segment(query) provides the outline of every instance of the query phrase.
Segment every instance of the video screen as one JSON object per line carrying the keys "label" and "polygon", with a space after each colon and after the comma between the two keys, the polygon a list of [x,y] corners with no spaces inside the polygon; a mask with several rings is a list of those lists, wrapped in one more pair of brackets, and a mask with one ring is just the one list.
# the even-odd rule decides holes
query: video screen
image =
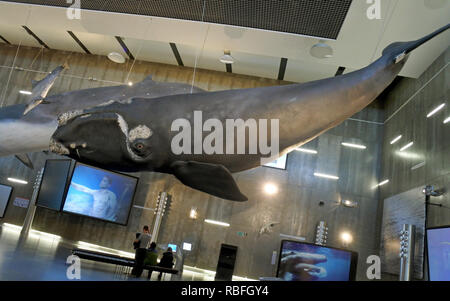
{"label": "video screen", "polygon": [[3,218],[8,204],[8,202],[12,192],[12,187],[0,184],[0,218]]}
{"label": "video screen", "polygon": [[357,253],[349,251],[310,244],[284,240],[281,246],[277,277],[287,281],[347,281],[354,280],[356,271]]}
{"label": "video screen", "polygon": [[43,207],[54,210],[59,211],[61,210],[61,206],[63,201],[71,165],[71,160],[55,160],[51,159],[46,161],[42,180],[38,197],[36,203],[37,206]]}
{"label": "video screen", "polygon": [[450,227],[443,228],[427,229],[427,239],[428,257],[429,279],[431,281],[450,281]]}
{"label": "video screen", "polygon": [[137,184],[137,178],[132,177],[100,169],[77,163],[74,170],[63,208],[63,211],[91,217],[99,219],[124,225],[127,223],[129,214]]}

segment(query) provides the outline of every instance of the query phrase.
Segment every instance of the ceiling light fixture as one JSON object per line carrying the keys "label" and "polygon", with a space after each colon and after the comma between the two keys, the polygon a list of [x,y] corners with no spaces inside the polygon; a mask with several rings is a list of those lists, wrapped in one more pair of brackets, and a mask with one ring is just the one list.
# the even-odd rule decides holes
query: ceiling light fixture
{"label": "ceiling light fixture", "polygon": [[352,242],[353,238],[351,234],[348,232],[342,232],[340,238],[341,236],[341,240],[345,243],[347,244],[351,242]]}
{"label": "ceiling light fixture", "polygon": [[400,135],[395,138],[390,142],[391,145],[394,144],[402,138],[402,135]]}
{"label": "ceiling light fixture", "polygon": [[441,110],[445,105],[445,103],[444,103],[440,105],[430,112],[427,116],[427,118],[430,118],[431,117]]}
{"label": "ceiling light fixture", "polygon": [[115,52],[112,52],[107,55],[107,56],[110,60],[116,63],[120,63],[120,64],[125,62],[125,60],[124,56],[119,53]]}
{"label": "ceiling light fixture", "polygon": [[339,177],[331,175],[319,173],[314,173],[314,176],[319,177],[330,179],[337,180],[339,179]]}
{"label": "ceiling light fixture", "polygon": [[320,41],[320,42],[312,46],[310,50],[310,53],[312,56],[320,59],[329,58],[333,57],[333,50],[331,46],[327,45],[324,41]]}
{"label": "ceiling light fixture", "polygon": [[300,152],[313,154],[317,154],[318,152],[316,150],[301,148],[297,148],[296,150]]}
{"label": "ceiling light fixture", "polygon": [[7,178],[8,181],[21,184],[28,184],[28,182],[26,181],[14,178]]}
{"label": "ceiling light fixture", "polygon": [[232,64],[234,63],[234,59],[231,55],[231,52],[229,50],[225,50],[224,53],[224,55],[219,58],[219,60],[221,63],[228,64]]}
{"label": "ceiling light fixture", "polygon": [[131,86],[133,85],[133,82],[129,81],[131,82],[128,82],[128,85]]}
{"label": "ceiling light fixture", "polygon": [[366,149],[366,146],[362,145],[349,143],[343,142],[344,143],[340,143],[344,146],[352,148],[362,149]]}
{"label": "ceiling light fixture", "polygon": [[401,152],[402,152],[407,149],[411,147],[413,144],[413,142],[411,142],[401,148],[400,151]]}
{"label": "ceiling light fixture", "polygon": [[443,123],[446,124],[450,122],[450,117],[446,118],[448,119],[445,119]]}
{"label": "ceiling light fixture", "polygon": [[24,90],[20,90],[19,93],[22,94],[27,95],[31,95],[32,93],[32,92]]}
{"label": "ceiling light fixture", "polygon": [[203,220],[207,223],[208,223],[221,226],[228,227],[231,225],[228,223],[217,221],[207,219]]}

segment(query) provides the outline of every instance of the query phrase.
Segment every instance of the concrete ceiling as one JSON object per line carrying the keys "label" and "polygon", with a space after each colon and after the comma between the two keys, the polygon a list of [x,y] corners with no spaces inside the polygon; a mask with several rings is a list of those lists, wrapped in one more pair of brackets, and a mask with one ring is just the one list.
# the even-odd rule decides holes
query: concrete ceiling
{"label": "concrete ceiling", "polygon": [[[105,55],[113,51],[121,53],[128,58],[126,53],[116,37],[121,37],[135,59],[177,65],[177,60],[170,43],[175,44],[184,66],[194,67],[197,60],[197,67],[210,70],[226,71],[225,65],[218,60],[225,49],[230,50],[236,62],[231,66],[234,73],[277,79],[279,73],[281,58],[288,58],[284,81],[303,82],[334,76],[340,66],[346,67],[345,73],[361,68],[378,58],[384,47],[393,42],[417,39],[448,23],[450,19],[450,0],[381,0],[381,20],[369,20],[366,13],[369,6],[365,0],[354,0],[337,39],[325,41],[334,49],[333,58],[319,59],[311,56],[309,51],[313,45],[319,42],[317,38],[263,30],[164,18],[95,11],[82,10],[80,19],[68,19],[65,8],[23,4],[0,1],[0,36],[12,44],[36,47],[42,47],[36,38],[26,31],[23,26],[28,28],[51,49],[80,52],[85,52],[67,31],[71,31],[92,54]],[[450,31],[447,31],[414,52],[400,75],[415,78],[419,77],[450,44]]]}

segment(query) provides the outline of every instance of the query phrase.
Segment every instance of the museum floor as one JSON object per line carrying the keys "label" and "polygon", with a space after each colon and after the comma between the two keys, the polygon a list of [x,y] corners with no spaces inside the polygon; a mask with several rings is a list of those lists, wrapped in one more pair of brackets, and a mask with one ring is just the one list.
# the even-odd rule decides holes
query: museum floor
{"label": "museum floor", "polygon": [[[67,257],[71,254],[71,250],[80,245],[64,240],[59,237],[53,237],[51,234],[31,232],[26,239],[20,239],[20,228],[16,226],[4,224],[0,226],[0,281],[68,281],[66,274],[70,264],[66,264]],[[86,260],[81,259],[81,281],[147,281],[147,271],[144,271],[142,277],[137,279],[129,276],[129,270],[127,271],[114,265]],[[199,280],[213,280],[215,276],[207,271],[193,268],[185,267],[182,280],[186,281]],[[157,280],[158,273],[153,271],[151,280]],[[170,275],[164,275],[162,281],[171,281]]]}

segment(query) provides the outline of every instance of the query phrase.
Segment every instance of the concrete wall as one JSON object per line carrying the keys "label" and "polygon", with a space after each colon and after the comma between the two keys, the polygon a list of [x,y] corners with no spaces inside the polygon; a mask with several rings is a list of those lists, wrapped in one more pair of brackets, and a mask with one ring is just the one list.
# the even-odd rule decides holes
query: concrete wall
{"label": "concrete wall", "polygon": [[[219,199],[183,186],[172,176],[154,173],[140,173],[140,181],[135,200],[135,205],[154,208],[159,191],[166,191],[172,195],[172,204],[162,223],[159,243],[176,243],[189,242],[193,244],[193,250],[186,258],[186,264],[215,271],[221,243],[239,246],[235,275],[255,278],[275,275],[276,265],[271,264],[273,250],[278,252],[282,234],[306,237],[306,242],[313,242],[317,223],[322,220],[327,221],[329,228],[328,246],[343,247],[340,237],[341,231],[349,231],[353,236],[353,242],[347,247],[359,253],[358,279],[364,280],[367,266],[365,262],[368,255],[378,254],[378,190],[372,188],[379,180],[381,161],[381,149],[383,112],[381,102],[376,102],[357,115],[305,146],[319,151],[317,155],[294,152],[288,155],[287,169],[283,170],[261,167],[235,175],[239,186],[250,199],[246,203],[235,203]],[[43,75],[33,72],[14,70],[9,67],[14,66],[47,72],[67,60],[71,67],[56,83],[51,93],[55,93],[84,88],[111,85],[115,82],[125,82],[131,66],[129,62],[123,65],[114,64],[104,57],[36,49],[1,45],[0,53],[0,104],[9,105],[25,101],[25,97],[17,93],[21,89],[30,89],[30,81]],[[58,234],[68,239],[84,241],[118,249],[132,251],[131,243],[135,233],[145,224],[152,224],[153,212],[133,207],[127,227],[38,208],[33,228],[46,232]],[[278,81],[203,70],[197,70],[196,85],[207,90],[218,90],[284,84]],[[136,61],[128,80],[136,82],[148,74],[154,74],[153,80],[191,83],[193,69]],[[12,176],[27,179],[31,182],[35,173],[22,166],[12,157],[0,158],[0,183],[8,184],[5,177]],[[26,210],[10,205],[2,222],[22,224]],[[15,185],[14,196],[31,197],[31,184],[25,186]],[[279,192],[271,197],[263,192],[263,186],[267,181],[278,185]],[[343,141],[360,143],[367,146],[366,150],[349,149],[340,145]],[[340,179],[336,181],[313,177],[314,171],[338,175]],[[279,222],[272,233],[259,235],[260,228],[270,222]],[[337,201],[346,199],[359,202],[359,207],[353,209],[340,206]],[[31,155],[37,167],[42,166],[47,156],[41,152]],[[204,223],[205,218],[227,222],[232,225],[227,228]],[[198,217],[195,221],[188,217],[192,206],[198,209]],[[237,232],[244,232],[245,236],[240,236]]]}
{"label": "concrete wall", "polygon": [[[450,49],[446,50],[418,79],[400,79],[394,88],[385,93],[385,112],[386,120],[384,128],[382,178],[390,180],[389,184],[380,188],[382,199],[393,197],[416,187],[433,185],[437,188],[445,187],[450,190],[450,123],[444,124],[443,121],[450,116],[449,90],[450,86],[450,71],[448,67],[450,59]],[[427,206],[427,227],[450,225],[450,195],[448,192],[440,197],[432,197],[431,202],[441,204],[443,207]],[[444,109],[428,119],[427,114],[442,103],[446,103]],[[414,142],[413,146],[403,152],[398,151],[409,142]],[[397,135],[402,135],[402,139],[393,145],[389,144]],[[413,168],[424,162],[423,167]],[[398,244],[398,240],[392,242]],[[402,213],[398,212],[399,218]]]}

